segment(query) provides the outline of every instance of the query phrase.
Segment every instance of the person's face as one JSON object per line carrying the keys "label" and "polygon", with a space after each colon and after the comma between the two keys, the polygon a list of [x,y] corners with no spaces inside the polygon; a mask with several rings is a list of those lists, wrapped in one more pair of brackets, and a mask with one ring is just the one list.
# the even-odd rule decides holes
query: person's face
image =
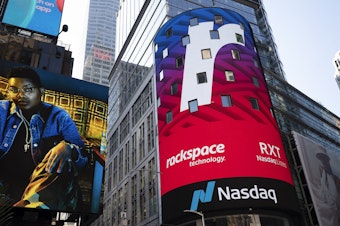
{"label": "person's face", "polygon": [[20,109],[25,110],[29,110],[38,105],[41,101],[41,97],[43,92],[43,88],[38,88],[30,79],[22,78],[10,78],[8,81],[8,96]]}

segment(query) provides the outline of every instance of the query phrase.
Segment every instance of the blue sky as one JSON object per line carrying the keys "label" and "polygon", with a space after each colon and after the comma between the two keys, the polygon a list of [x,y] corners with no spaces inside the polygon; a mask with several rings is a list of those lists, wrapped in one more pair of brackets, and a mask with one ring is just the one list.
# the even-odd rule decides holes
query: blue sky
{"label": "blue sky", "polygon": [[336,52],[340,50],[340,29],[338,24],[340,20],[340,1],[336,0],[328,0],[324,1],[316,0],[303,1],[291,0],[280,1],[266,0],[262,0],[267,14],[268,20],[272,30],[279,54],[286,76],[287,81],[296,88],[314,100],[321,104],[336,115],[340,116],[340,91],[334,79],[335,71],[333,60]]}
{"label": "blue sky", "polygon": [[[340,0],[324,0],[326,1],[314,0],[305,1],[293,0],[278,1],[270,0],[262,0],[265,8],[272,31],[287,80],[290,84],[340,117],[340,91],[334,79],[335,69],[333,63],[333,59],[336,52],[340,50],[340,30],[338,24],[340,20]],[[75,58],[73,74],[75,78],[81,78],[84,53],[85,49],[84,45],[86,36],[87,11],[89,0],[65,0],[64,10],[61,25],[68,24],[69,31],[60,35],[59,40],[70,45],[70,49],[73,53],[73,57]]]}

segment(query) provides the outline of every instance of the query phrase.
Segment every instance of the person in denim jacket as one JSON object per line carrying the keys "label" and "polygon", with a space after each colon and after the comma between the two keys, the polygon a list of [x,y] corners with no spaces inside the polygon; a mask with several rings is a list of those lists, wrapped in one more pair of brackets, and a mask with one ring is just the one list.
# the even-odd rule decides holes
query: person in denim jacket
{"label": "person in denim jacket", "polygon": [[79,208],[81,197],[80,189],[76,179],[77,173],[80,168],[84,167],[87,162],[87,158],[83,156],[82,151],[84,144],[79,134],[75,124],[67,112],[61,108],[44,102],[41,100],[44,93],[44,89],[41,84],[39,76],[35,71],[27,67],[13,68],[8,74],[7,100],[0,100],[0,182],[4,186],[8,186],[8,196],[13,200],[14,206],[62,210],[74,210]]}

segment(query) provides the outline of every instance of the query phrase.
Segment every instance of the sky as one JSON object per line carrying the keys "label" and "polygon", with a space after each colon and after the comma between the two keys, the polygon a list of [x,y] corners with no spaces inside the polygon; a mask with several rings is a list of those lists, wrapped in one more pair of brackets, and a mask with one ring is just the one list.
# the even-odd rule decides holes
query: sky
{"label": "sky", "polygon": [[68,31],[60,34],[58,38],[58,44],[62,43],[68,46],[70,51],[72,52],[72,56],[74,59],[74,63],[72,77],[80,79],[82,78],[82,74],[84,61],[85,47],[86,39],[87,21],[89,4],[89,0],[65,0],[64,2],[63,13],[60,26],[61,28],[64,24],[68,25]]}
{"label": "sky", "polygon": [[340,0],[327,0],[323,1],[317,0],[310,0],[306,1],[296,0],[275,1],[271,0],[262,0],[267,14],[267,18],[271,28],[278,51],[279,57],[283,65],[283,69],[286,75],[286,80],[292,85],[303,93],[322,105],[335,114],[340,117],[340,90],[335,81],[335,68],[333,64],[334,57],[337,51],[340,51],[340,30],[338,24],[340,20]]}
{"label": "sky", "polygon": [[[268,21],[272,31],[280,59],[283,65],[287,81],[293,86],[311,98],[325,107],[333,113],[340,117],[340,90],[335,81],[335,68],[333,64],[333,59],[337,51],[340,51],[340,30],[338,24],[340,20],[340,0],[310,0],[306,1],[294,0],[277,1],[269,0],[262,0],[267,14]],[[74,59],[73,77],[78,78],[82,78],[82,66],[84,62],[84,54],[85,48],[88,8],[89,0],[65,0],[61,26],[66,23],[69,27],[69,31],[59,34],[59,41],[68,45]]]}

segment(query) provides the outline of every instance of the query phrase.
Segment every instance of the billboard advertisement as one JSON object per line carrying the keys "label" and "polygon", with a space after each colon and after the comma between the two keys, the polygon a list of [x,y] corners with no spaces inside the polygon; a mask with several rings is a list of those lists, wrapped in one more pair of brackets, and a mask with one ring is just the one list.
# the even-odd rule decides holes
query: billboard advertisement
{"label": "billboard advertisement", "polygon": [[182,216],[185,209],[207,213],[213,211],[254,207],[281,208],[295,208],[287,202],[287,194],[294,194],[293,183],[277,124],[272,112],[272,107],[259,59],[255,47],[251,29],[246,19],[232,11],[219,8],[203,8],[189,11],[176,16],[162,26],[155,38],[155,54],[159,143],[159,157],[163,219],[164,223],[173,223]]}
{"label": "billboard advertisement", "polygon": [[329,150],[311,140],[296,132],[292,132],[297,146],[298,152],[306,179],[311,196],[314,207],[318,220],[320,226],[340,226],[340,170],[339,166],[340,162],[340,150]]}
{"label": "billboard advertisement", "polygon": [[2,21],[3,23],[44,34],[54,36],[58,36],[64,3],[64,0],[8,0]]}
{"label": "billboard advertisement", "polygon": [[1,201],[6,200],[6,205],[21,209],[30,208],[35,208],[40,210],[95,214],[99,213],[102,207],[101,198],[102,191],[103,171],[106,153],[107,107],[107,87],[71,78],[66,76],[7,62],[0,61],[0,89],[1,93],[0,108],[0,181]]}

